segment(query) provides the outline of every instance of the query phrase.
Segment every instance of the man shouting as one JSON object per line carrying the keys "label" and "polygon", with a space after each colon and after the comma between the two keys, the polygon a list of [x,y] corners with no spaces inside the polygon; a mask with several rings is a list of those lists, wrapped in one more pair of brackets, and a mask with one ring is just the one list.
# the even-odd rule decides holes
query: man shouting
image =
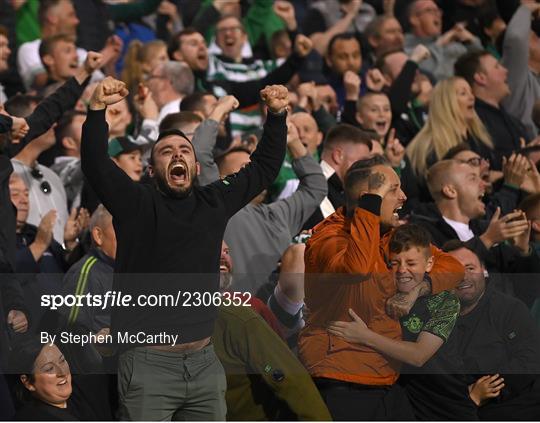
{"label": "man shouting", "polygon": [[[113,288],[123,296],[132,295],[130,304],[113,307],[111,321],[112,339],[126,339],[125,334],[145,333],[147,339],[179,339],[174,345],[144,344],[119,344],[119,395],[121,420],[225,420],[225,373],[215,354],[210,339],[217,314],[217,301],[207,301],[219,295],[219,268],[221,245],[227,220],[273,182],[278,173],[285,154],[287,130],[285,122],[289,91],[283,86],[267,86],[260,94],[268,109],[263,137],[250,163],[237,173],[203,187],[193,184],[200,168],[191,143],[178,129],[162,132],[151,150],[150,174],[154,184],[139,184],[132,181],[107,155],[108,132],[105,117],[106,107],[124,98],[128,93],[123,82],[108,77],[98,85],[90,101],[88,116],[83,128],[81,155],[83,172],[107,209],[111,212],[118,243]],[[233,96],[220,98],[218,107],[234,109],[238,102]],[[164,302],[154,301],[150,305],[150,298],[168,300]]]}

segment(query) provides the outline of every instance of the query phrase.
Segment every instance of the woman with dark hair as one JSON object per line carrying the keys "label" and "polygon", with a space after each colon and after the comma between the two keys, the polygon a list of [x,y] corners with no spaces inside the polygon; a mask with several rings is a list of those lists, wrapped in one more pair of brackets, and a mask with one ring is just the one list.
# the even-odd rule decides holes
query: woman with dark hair
{"label": "woman with dark hair", "polygon": [[22,421],[71,421],[78,420],[71,411],[68,402],[72,392],[71,376],[70,367],[59,348],[53,344],[42,344],[37,336],[30,336],[22,339],[16,346],[13,351],[12,363],[18,363],[13,368],[19,375],[18,386],[22,407],[16,412],[15,420]]}

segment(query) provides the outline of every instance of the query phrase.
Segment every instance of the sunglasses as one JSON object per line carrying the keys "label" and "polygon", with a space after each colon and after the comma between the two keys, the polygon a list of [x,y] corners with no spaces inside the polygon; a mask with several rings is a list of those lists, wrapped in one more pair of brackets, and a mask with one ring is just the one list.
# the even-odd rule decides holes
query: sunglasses
{"label": "sunglasses", "polygon": [[[40,184],[40,188],[43,193],[48,195],[52,192],[52,188],[49,182],[47,181],[42,181]],[[43,174],[37,167],[32,168],[32,169],[30,173],[33,178],[37,180],[42,180],[44,175]]]}

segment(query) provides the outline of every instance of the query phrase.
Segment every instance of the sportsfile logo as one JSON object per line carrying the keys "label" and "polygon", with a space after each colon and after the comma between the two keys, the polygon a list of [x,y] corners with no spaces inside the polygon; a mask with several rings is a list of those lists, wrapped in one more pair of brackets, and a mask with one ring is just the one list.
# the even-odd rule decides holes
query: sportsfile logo
{"label": "sportsfile logo", "polygon": [[63,307],[95,307],[105,309],[109,307],[130,307],[134,306],[147,307],[199,307],[204,306],[208,307],[213,306],[249,306],[251,299],[251,293],[247,292],[200,292],[178,291],[176,295],[170,294],[154,294],[134,296],[117,291],[107,291],[103,294],[71,294],[67,295],[49,294],[45,294],[41,296],[41,306],[52,310],[56,310]]}

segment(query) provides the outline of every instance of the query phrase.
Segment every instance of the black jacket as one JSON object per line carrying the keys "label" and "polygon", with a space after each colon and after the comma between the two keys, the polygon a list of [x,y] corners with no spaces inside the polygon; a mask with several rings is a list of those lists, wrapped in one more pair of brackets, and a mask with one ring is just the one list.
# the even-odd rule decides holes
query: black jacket
{"label": "black jacket", "polygon": [[21,273],[62,273],[66,270],[66,263],[64,257],[64,250],[62,246],[53,239],[49,247],[40,259],[36,262],[29,248],[34,241],[37,233],[37,226],[26,224],[17,235],[16,272]]}
{"label": "black jacket", "polygon": [[[92,247],[89,252],[84,256],[69,269],[65,275],[62,283],[62,287],[64,295],[77,294],[85,295],[90,292],[93,295],[105,295],[106,292],[112,290],[114,261],[99,249]],[[110,327],[110,308],[94,307],[79,307],[75,305],[72,307],[65,307],[60,310],[64,316],[68,326],[76,324],[83,325],[86,329],[96,333],[103,328]]]}
{"label": "black jacket", "polygon": [[[476,252],[489,271],[502,274],[506,273],[535,274],[540,273],[540,258],[535,250],[531,248],[531,255],[523,256],[514,248],[505,244],[500,244],[488,250],[479,238],[486,230],[489,222],[484,220],[473,220],[469,225],[475,236],[465,243]],[[411,215],[411,222],[421,225],[431,233],[432,243],[440,248],[449,240],[458,239],[456,232],[444,219],[434,203],[420,205],[414,209]],[[501,290],[511,295],[517,295],[528,303],[533,292],[538,292],[533,283],[522,283],[522,277],[515,278],[501,275],[494,284]]]}
{"label": "black jacket", "polygon": [[[345,195],[342,183],[340,179],[335,172],[327,181],[328,188],[327,195],[328,200],[330,201],[335,210],[336,210],[340,207],[344,206],[346,202]],[[307,230],[311,229],[319,223],[323,221],[324,217],[319,206],[303,226],[303,230]]]}
{"label": "black jacket", "polygon": [[[529,312],[523,303],[492,288],[489,283],[486,291],[476,307],[469,314],[459,317],[454,330],[460,342],[460,350],[465,362],[465,371],[471,375],[471,383],[483,375],[500,374],[504,379],[505,386],[499,398],[492,400],[485,406],[480,408],[480,412],[493,408],[499,413],[497,420],[516,420],[523,416],[530,420],[539,420],[540,386],[539,380],[540,368],[540,334],[539,329]],[[505,404],[519,404],[519,407],[505,407]]]}
{"label": "black jacket", "polygon": [[477,98],[475,104],[475,109],[480,119],[486,127],[492,139],[496,153],[495,156],[496,161],[490,165],[495,170],[502,170],[502,157],[511,155],[513,151],[519,150],[520,146],[520,137],[528,141],[526,129],[524,125],[517,119],[506,112],[503,107],[497,108]]}

